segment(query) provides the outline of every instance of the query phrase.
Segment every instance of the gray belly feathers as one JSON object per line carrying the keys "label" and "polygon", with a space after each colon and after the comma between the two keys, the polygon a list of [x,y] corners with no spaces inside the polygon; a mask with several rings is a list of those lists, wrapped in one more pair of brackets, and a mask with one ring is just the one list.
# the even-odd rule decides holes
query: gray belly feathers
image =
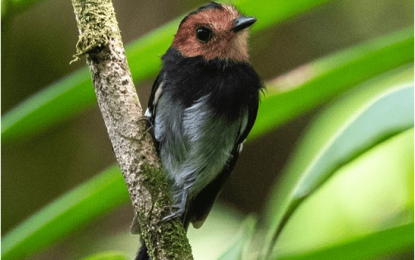
{"label": "gray belly feathers", "polygon": [[[206,102],[209,96],[207,95],[194,102],[193,105],[185,109],[178,104],[167,107],[166,103],[173,104],[167,100],[171,97],[165,96],[161,96],[157,105],[157,117],[155,118],[154,127],[155,138],[160,142],[160,156],[162,160],[163,167],[170,182],[173,186],[173,196],[177,204],[182,197],[184,190],[188,191],[189,198],[193,197],[217,176],[221,171],[230,157],[241,129],[246,127],[246,120],[240,121],[240,120],[230,123],[221,118],[216,117],[211,112]],[[184,133],[182,136],[176,133]]]}

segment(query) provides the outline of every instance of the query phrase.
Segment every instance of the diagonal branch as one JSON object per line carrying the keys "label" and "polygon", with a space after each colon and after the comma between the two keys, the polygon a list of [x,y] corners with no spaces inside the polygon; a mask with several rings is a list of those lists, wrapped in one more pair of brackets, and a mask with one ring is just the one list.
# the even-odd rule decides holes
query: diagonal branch
{"label": "diagonal branch", "polygon": [[190,246],[186,237],[186,233],[178,219],[166,222],[161,219],[168,214],[166,206],[171,205],[171,200],[168,188],[151,135],[147,131],[147,122],[142,115],[142,109],[129,70],[119,30],[111,0],[72,0],[80,36],[77,45],[77,51],[75,61],[85,54],[92,74],[92,78],[99,107],[103,116],[116,158],[122,170],[123,174],[137,218],[138,224],[150,255],[154,259],[192,259]]}

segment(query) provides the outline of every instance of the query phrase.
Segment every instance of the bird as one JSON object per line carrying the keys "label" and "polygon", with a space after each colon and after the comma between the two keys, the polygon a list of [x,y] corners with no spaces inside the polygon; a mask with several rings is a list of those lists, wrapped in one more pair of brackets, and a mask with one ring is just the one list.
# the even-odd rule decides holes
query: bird
{"label": "bird", "polygon": [[[190,222],[196,228],[201,228],[225,182],[229,177],[242,150],[243,144],[256,120],[261,92],[264,87],[261,79],[249,62],[248,47],[248,28],[256,22],[256,18],[243,15],[233,5],[210,2],[190,13],[182,19],[170,47],[162,57],[162,68],[153,85],[145,115],[153,131],[153,136],[173,200],[172,212],[163,218],[163,222],[178,217],[187,231]],[[149,259],[146,246],[143,242],[135,260]]]}

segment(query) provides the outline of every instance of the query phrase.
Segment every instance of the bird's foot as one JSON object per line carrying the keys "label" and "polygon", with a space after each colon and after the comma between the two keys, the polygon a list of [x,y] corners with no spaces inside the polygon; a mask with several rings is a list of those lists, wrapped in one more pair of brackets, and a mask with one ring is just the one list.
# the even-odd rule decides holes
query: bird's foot
{"label": "bird's foot", "polygon": [[172,219],[180,217],[184,214],[185,210],[185,207],[183,207],[179,204],[180,205],[176,205],[166,206],[166,208],[170,208],[170,209],[174,210],[172,213],[166,216],[161,220],[166,221],[168,221]]}
{"label": "bird's foot", "polygon": [[145,121],[147,122],[147,126],[145,132],[146,133],[147,133],[154,128],[154,126],[151,121],[147,116],[140,116],[142,117],[138,118],[138,121]]}
{"label": "bird's foot", "polygon": [[188,190],[187,189],[183,189],[185,190],[179,195],[181,198],[178,203],[174,205],[167,206],[165,207],[175,211],[172,212],[172,213],[166,216],[161,220],[166,221],[173,219],[174,218],[181,217],[185,214],[187,201]]}

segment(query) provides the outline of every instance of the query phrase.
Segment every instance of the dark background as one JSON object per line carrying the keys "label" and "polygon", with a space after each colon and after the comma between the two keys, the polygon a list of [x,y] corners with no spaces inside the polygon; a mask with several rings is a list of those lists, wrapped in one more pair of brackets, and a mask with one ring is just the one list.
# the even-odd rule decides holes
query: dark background
{"label": "dark background", "polygon": [[[115,162],[104,124],[97,106],[73,118],[50,129],[37,136],[8,145],[2,145],[1,184],[1,228],[3,236],[19,223],[57,197],[90,178]],[[410,0],[345,0],[331,2],[250,38],[251,62],[261,76],[266,81],[291,70],[303,64],[343,49],[412,25],[414,16],[414,2]],[[75,49],[78,33],[71,4],[68,0],[41,1],[32,8],[9,19],[2,19],[1,74],[2,91],[1,100],[1,111],[2,115],[35,93],[64,76],[85,66],[85,59],[70,65]],[[284,125],[274,132],[245,145],[234,172],[220,197],[221,201],[243,212],[261,212],[269,191],[292,152],[294,146],[315,110]],[[142,1],[125,0],[113,2],[125,45],[169,21],[201,5],[206,1]],[[145,107],[153,79],[137,86],[141,102]],[[126,205],[123,210],[117,211],[117,221],[131,221],[132,209]]]}

